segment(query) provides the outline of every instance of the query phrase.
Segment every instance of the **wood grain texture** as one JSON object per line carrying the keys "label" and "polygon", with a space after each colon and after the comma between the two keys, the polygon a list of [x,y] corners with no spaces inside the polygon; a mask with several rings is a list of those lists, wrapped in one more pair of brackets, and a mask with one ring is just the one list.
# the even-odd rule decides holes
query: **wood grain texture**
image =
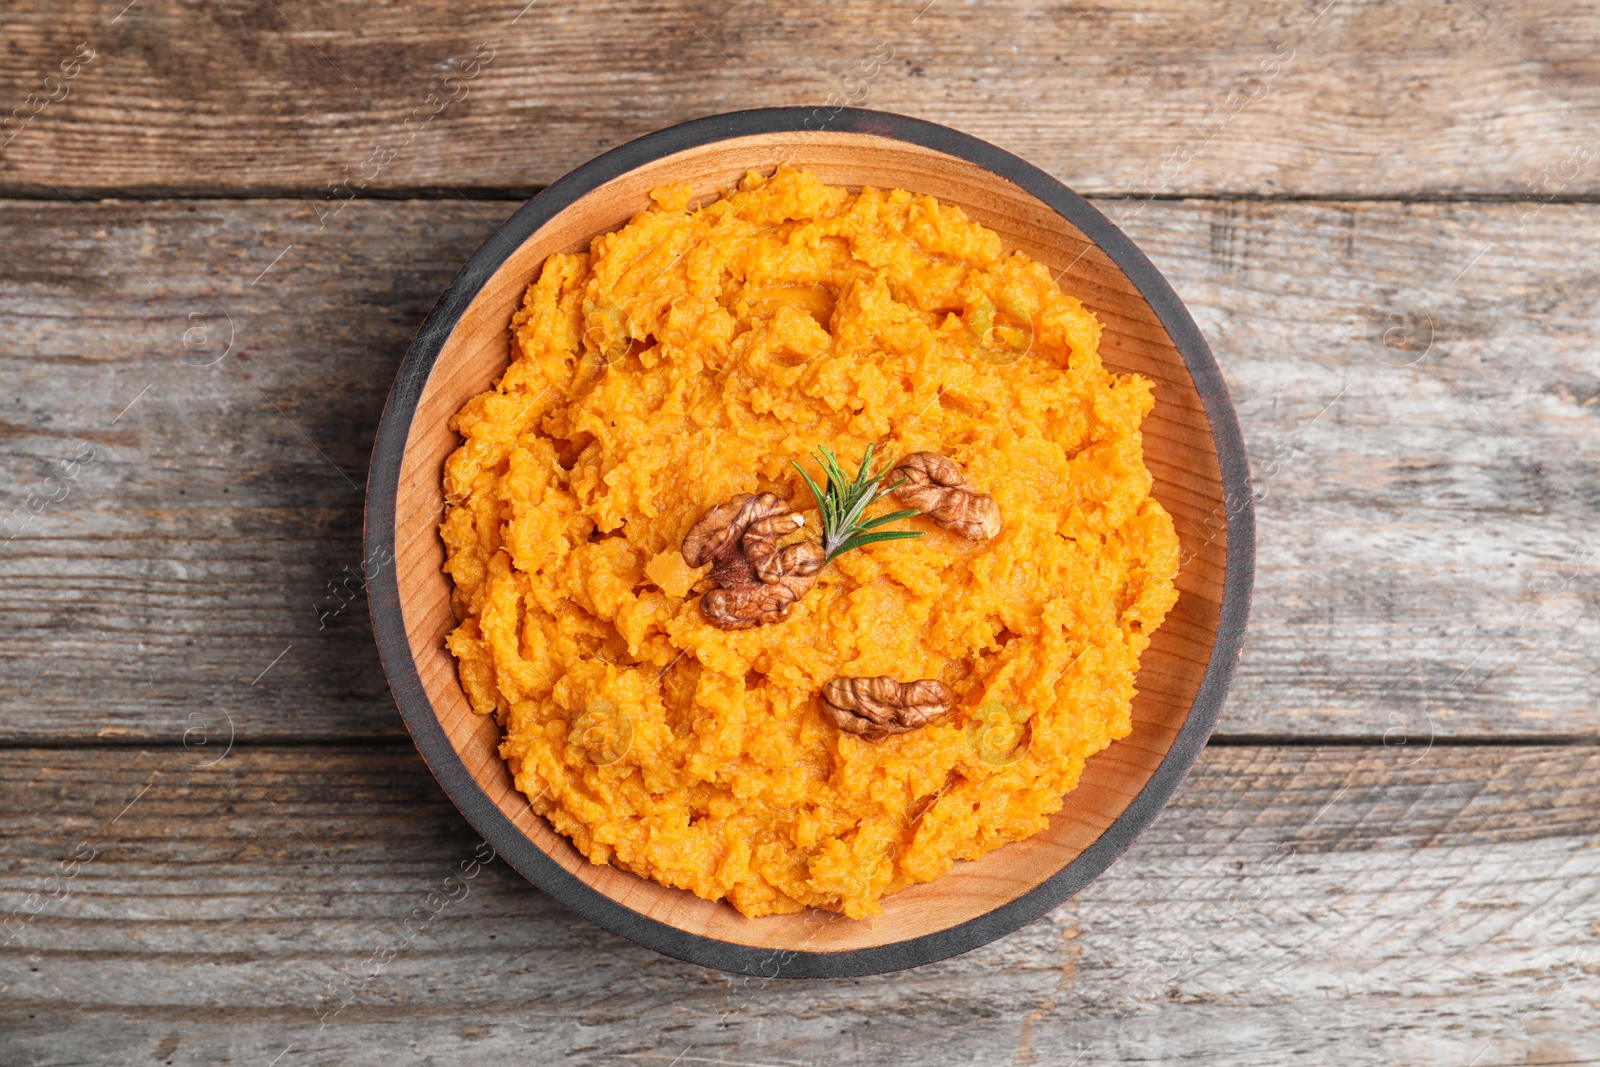
{"label": "wood grain texture", "polygon": [[1224,730],[1423,738],[1477,733],[1600,736],[1600,681],[1589,653],[1600,638],[1600,372],[1593,344],[1600,313],[1591,283],[1600,262],[1583,238],[1600,220],[1592,207],[1470,206],[1194,205],[1201,217],[1125,204],[1110,209],[1174,282],[1214,347],[1232,386],[1250,451],[1258,506],[1258,583],[1249,639]]}
{"label": "wood grain texture", "polygon": [[1586,748],[1303,748],[1211,748],[1173,804],[1112,870],[1064,907],[1017,933],[960,958],[895,976],[793,983],[708,972],[629,945],[563,910],[496,861],[473,867],[477,842],[409,748],[243,748],[203,770],[184,749],[13,750],[0,771],[0,987],[0,1059],[9,1064],[101,1063],[286,1064],[428,1062],[845,1064],[1016,1063],[1418,1064],[1600,1062],[1600,1036],[1591,1025],[1600,955],[1600,752]]}
{"label": "wood grain texture", "polygon": [[[0,73],[0,117],[14,107],[11,141],[0,152],[0,191],[14,195],[207,193],[336,196],[472,190],[529,191],[621,141],[691,118],[754,106],[854,103],[944,122],[1018,152],[1085,193],[1150,195],[1447,196],[1591,197],[1600,192],[1600,59],[1590,45],[1600,34],[1600,12],[1522,0],[1477,4],[1322,2],[1287,7],[1263,2],[1077,4],[1058,0],[949,0],[778,8],[687,0],[578,3],[571,0],[316,5],[238,0],[202,7],[174,0],[22,1],[7,5],[7,61]],[[95,58],[63,69],[86,43]]]}
{"label": "wood grain texture", "polygon": [[[0,623],[0,736],[13,739],[226,737],[398,736],[402,729],[374,655],[359,590],[361,492],[372,433],[398,359],[439,289],[513,204],[355,202],[321,228],[311,206],[294,202],[0,203],[0,228],[13,236],[0,284],[9,329],[0,337],[2,522],[0,556],[9,609]],[[1600,209],[1586,205],[1364,205],[1102,202],[1166,273],[1209,337],[1233,389],[1258,482],[1259,572],[1251,633],[1221,734],[1412,738],[1517,734],[1594,738],[1600,731],[1600,682],[1590,652],[1600,640],[1600,375],[1590,341],[1600,323],[1594,278],[1600,275]],[[96,449],[70,482],[50,484],[81,441]],[[68,494],[26,522],[28,494],[55,495]],[[196,367],[222,354],[231,315],[235,347],[214,367]]]}
{"label": "wood grain texture", "polygon": [[[0,561],[9,598],[0,645],[0,737],[179,738],[188,729],[260,738],[398,735],[402,731],[373,652],[359,589],[361,492],[372,434],[397,361],[435,294],[512,205],[460,202],[354,203],[320,230],[310,206],[294,203],[0,204],[0,227],[15,235],[0,289],[10,328],[0,339],[6,499]],[[1589,653],[1600,639],[1600,376],[1590,340],[1600,323],[1597,244],[1572,236],[1600,232],[1600,210],[1586,205],[1361,205],[1102,202],[1166,272],[1210,339],[1233,389],[1258,482],[1259,574],[1251,637],[1219,731],[1225,735],[1408,737],[1526,734],[1594,737],[1600,730],[1600,682]],[[50,483],[82,441],[96,450],[72,481]],[[28,494],[54,495],[68,494],[28,520]]]}
{"label": "wood grain texture", "polygon": [[[153,211],[128,205],[15,205],[4,227],[30,241],[31,252],[9,272],[4,299],[24,328],[5,345],[6,507],[17,535],[1,548],[13,594],[2,656],[8,680],[5,718],[42,731],[113,738],[195,727],[283,736],[401,732],[365,619],[359,529],[369,445],[400,354],[437,293],[492,227],[476,207],[461,202],[427,207],[354,207],[325,232],[303,204],[171,205]],[[61,499],[30,519],[27,494],[60,495],[48,481],[80,446],[94,448]]]}

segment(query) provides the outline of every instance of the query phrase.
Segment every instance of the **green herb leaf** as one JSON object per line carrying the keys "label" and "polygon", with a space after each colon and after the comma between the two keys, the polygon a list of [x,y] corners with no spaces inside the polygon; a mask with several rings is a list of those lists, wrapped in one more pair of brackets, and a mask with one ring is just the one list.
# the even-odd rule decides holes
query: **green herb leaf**
{"label": "green herb leaf", "polygon": [[870,530],[882,525],[919,514],[914,508],[893,512],[874,519],[860,523],[858,528],[862,530]]}
{"label": "green herb leaf", "polygon": [[885,470],[873,470],[872,462],[874,447],[868,445],[854,476],[846,475],[833,452],[825,446],[818,448],[814,456],[825,477],[826,487],[822,488],[798,463],[794,463],[817,502],[822,526],[822,542],[828,562],[848,550],[881,541],[905,539],[923,536],[919,531],[894,531],[870,532],[885,524],[917,514],[915,510],[898,511],[873,519],[864,519],[865,512],[873,504],[902,483],[882,486]]}
{"label": "green herb leaf", "polygon": [[923,532],[917,531],[879,531],[881,532],[857,534],[846,541],[835,555],[876,542],[916,538],[921,537]]}

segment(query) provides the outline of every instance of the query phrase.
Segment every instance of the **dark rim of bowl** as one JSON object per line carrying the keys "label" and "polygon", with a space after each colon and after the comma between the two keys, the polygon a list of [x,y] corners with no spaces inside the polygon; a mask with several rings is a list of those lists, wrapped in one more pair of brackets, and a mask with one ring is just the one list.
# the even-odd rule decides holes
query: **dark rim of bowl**
{"label": "dark rim of bowl", "polygon": [[[1152,821],[1172,796],[1208,741],[1231,682],[1246,631],[1254,573],[1254,511],[1246,450],[1225,381],[1200,331],[1164,277],[1126,235],[1090,204],[1043,171],[997,146],[934,123],[889,113],[847,108],[773,108],[742,111],[690,121],[628,142],[577,168],[531,199],[474,253],[436,302],[402,361],[381,418],[369,472],[364,533],[366,559],[389,561],[368,585],[369,609],[382,662],[401,714],[424,760],[459,810],[500,856],[535,885],[592,922],[650,949],[694,964],[763,977],[848,977],[893,971],[937,961],[980,947],[1029,923],[1063,903],[1106,869]],[[1037,887],[979,917],[937,932],[882,946],[828,953],[747,946],[690,933],[631,910],[584,883],[540,849],[505,815],[473,777],[446,734],[418,674],[403,621],[396,570],[396,509],[403,455],[417,405],[442,347],[475,295],[512,252],[556,214],[602,184],[648,162],[698,146],[753,135],[784,133],[803,138],[820,131],[875,135],[925,147],[974,163],[1039,198],[1096,243],[1133,282],[1172,337],[1204,404],[1220,465],[1227,533],[1226,568],[1218,627],[1203,682],[1183,725],[1154,774],[1119,817],[1088,848]]]}

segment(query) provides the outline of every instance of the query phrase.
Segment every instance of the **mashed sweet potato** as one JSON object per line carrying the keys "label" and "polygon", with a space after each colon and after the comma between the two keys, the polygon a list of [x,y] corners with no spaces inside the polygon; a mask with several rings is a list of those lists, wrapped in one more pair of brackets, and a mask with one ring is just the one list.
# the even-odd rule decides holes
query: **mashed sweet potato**
{"label": "mashed sweet potato", "polygon": [[[448,513],[442,526],[459,625],[447,641],[474,709],[499,715],[518,789],[590,859],[732,904],[750,917],[817,906],[860,918],[881,912],[880,898],[1040,830],[1078,780],[1086,758],[1127,734],[1139,656],[1174,602],[1179,545],[1142,458],[1140,424],[1155,402],[1149,380],[1106,372],[1097,353],[1101,325],[1035,261],[1003,251],[998,236],[926,195],[828,187],[807,172],[749,173],[734,192],[694,209],[687,186],[658,189],[653,206],[579,255],[550,256],[513,321],[513,359],[502,379],[455,416],[464,443],[445,466]],[[826,444],[852,469],[868,443],[891,457],[928,449],[952,457],[1003,510],[1004,530],[989,542],[964,541],[920,516],[899,524],[925,534],[840,555],[784,621],[734,633],[712,627],[696,607],[706,582],[678,553],[685,532],[708,508],[741,493],[775,491],[817,526],[816,505],[793,466]],[[942,680],[959,694],[957,712],[943,723],[872,742],[841,732],[820,713],[819,691],[836,675]]]}

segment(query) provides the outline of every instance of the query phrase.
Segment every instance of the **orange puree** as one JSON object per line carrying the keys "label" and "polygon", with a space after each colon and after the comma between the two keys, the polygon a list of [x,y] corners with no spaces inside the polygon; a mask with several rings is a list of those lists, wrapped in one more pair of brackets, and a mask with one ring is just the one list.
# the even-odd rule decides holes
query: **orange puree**
{"label": "orange puree", "polygon": [[[1128,734],[1138,659],[1175,600],[1179,547],[1169,515],[1153,498],[1138,427],[1155,402],[1149,380],[1107,372],[1097,355],[1100,323],[1037,262],[1003,251],[997,235],[926,195],[829,187],[807,172],[749,173],[733,192],[695,209],[687,186],[656,190],[652,206],[581,254],[550,256],[512,321],[514,358],[501,380],[455,416],[464,443],[446,464],[447,517],[442,526],[459,625],[447,641],[474,709],[503,723],[503,752],[534,808],[588,857],[759,915],[816,907],[858,918],[881,912],[880,898],[1041,830],[1077,782],[1087,757]],[[696,605],[707,581],[678,554],[686,530],[709,508],[743,492],[774,491],[803,513],[815,537],[818,512],[791,459],[819,474],[810,453],[825,444],[852,470],[868,443],[890,458],[927,450],[950,456],[1003,510],[1004,530],[992,541],[962,541],[921,515],[894,526],[924,531],[922,538],[874,544],[837,557],[784,621],[734,633],[711,627]],[[835,675],[944,680],[960,698],[945,722],[873,742],[842,733],[822,715],[819,692]]]}

